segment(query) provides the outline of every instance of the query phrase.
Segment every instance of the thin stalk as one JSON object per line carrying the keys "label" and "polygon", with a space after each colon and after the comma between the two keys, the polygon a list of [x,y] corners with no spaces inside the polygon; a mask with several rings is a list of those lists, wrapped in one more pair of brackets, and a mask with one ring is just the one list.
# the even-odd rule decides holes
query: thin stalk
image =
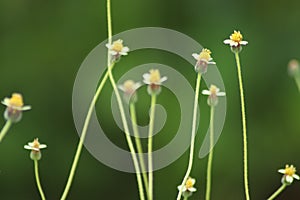
{"label": "thin stalk", "polygon": [[[108,72],[111,84],[112,84],[117,100],[120,113],[125,133],[125,135],[131,154],[136,173],[137,180],[139,191],[140,198],[141,200],[145,200],[143,187],[140,169],[138,162],[138,161],[134,148],[133,143],[131,139],[129,130],[125,114],[124,109],[121,98],[112,73],[111,60],[110,54],[108,50],[108,57],[107,61],[108,65]],[[107,15],[108,35],[108,43],[111,44],[112,40],[112,30],[111,9],[111,4],[110,0],[107,0]]]}
{"label": "thin stalk", "polygon": [[43,191],[42,188],[40,181],[38,169],[38,160],[34,160],[34,169],[36,181],[37,186],[42,200],[45,200],[46,199]]}
{"label": "thin stalk", "polygon": [[238,51],[237,53],[236,51],[235,56],[237,67],[238,75],[240,92],[241,108],[242,117],[243,135],[243,148],[244,160],[243,158],[244,164],[244,184],[246,200],[250,200],[249,190],[248,177],[248,160],[247,145],[246,120],[245,107],[244,96],[243,85],[241,69],[240,61]]}
{"label": "thin stalk", "polygon": [[299,92],[300,92],[300,76],[298,73],[295,77],[295,81]]}
{"label": "thin stalk", "polygon": [[187,198],[185,195],[184,200],[188,200],[188,196]]}
{"label": "thin stalk", "polygon": [[0,142],[1,142],[8,131],[12,124],[12,121],[11,120],[7,120],[5,124],[0,133]]}
{"label": "thin stalk", "polygon": [[148,171],[149,189],[149,200],[153,200],[153,159],[152,155],[153,143],[153,132],[154,124],[155,112],[156,98],[156,94],[152,94],[151,97],[151,102],[150,119],[149,125],[148,142]]}
{"label": "thin stalk", "polygon": [[143,151],[141,143],[139,136],[139,134],[137,126],[136,111],[135,107],[135,103],[131,102],[130,105],[130,112],[133,129],[133,132],[135,137],[135,141],[137,149],[137,150],[139,157],[142,174],[142,176],[146,192],[147,196],[149,196],[148,179],[145,166],[143,155]]}
{"label": "thin stalk", "polygon": [[206,194],[206,198],[204,199],[208,200],[210,199],[211,189],[211,183],[212,165],[213,156],[214,132],[214,106],[211,106],[210,121],[210,151],[208,160],[207,173],[207,177]]}
{"label": "thin stalk", "polygon": [[192,128],[191,139],[190,150],[188,167],[186,173],[182,182],[181,185],[180,189],[177,196],[177,200],[180,200],[181,198],[183,188],[188,178],[189,178],[193,163],[194,149],[195,138],[196,132],[197,113],[198,104],[200,85],[201,79],[201,75],[202,74],[198,73],[197,77],[195,93],[194,106],[193,113]]}
{"label": "thin stalk", "polygon": [[287,185],[286,184],[282,184],[282,186],[274,192],[271,196],[272,197],[270,197],[266,200],[272,200],[276,197],[285,189]]}
{"label": "thin stalk", "polygon": [[[90,122],[91,116],[97,100],[104,86],[104,85],[108,78],[108,71],[107,71],[104,76],[100,83],[99,87],[98,87],[96,92],[93,98],[89,107],[88,111],[84,124],[79,142],[77,148],[75,155],[70,172],[67,183],[65,187],[64,191],[62,195],[61,200],[65,200],[68,194],[73,181],[73,180],[76,170],[81,153],[83,145],[87,132],[88,126]],[[113,65],[110,67],[112,68],[115,66]]]}

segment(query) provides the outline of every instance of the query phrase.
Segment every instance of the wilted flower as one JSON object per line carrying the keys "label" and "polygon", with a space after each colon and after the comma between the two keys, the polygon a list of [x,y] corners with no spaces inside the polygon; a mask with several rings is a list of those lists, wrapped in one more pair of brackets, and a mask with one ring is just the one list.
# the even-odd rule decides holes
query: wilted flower
{"label": "wilted flower", "polygon": [[128,47],[123,45],[123,40],[119,39],[115,41],[111,44],[106,44],[106,46],[109,50],[109,52],[111,56],[112,61],[116,61],[120,59],[119,58],[123,55],[127,55],[129,51],[129,48]]}
{"label": "wilted flower", "polygon": [[286,164],[285,169],[279,169],[278,172],[284,174],[282,178],[282,183],[285,184],[289,185],[293,182],[294,178],[298,180],[300,179],[299,175],[296,174],[296,168],[292,165],[287,165]]}
{"label": "wilted flower", "polygon": [[127,103],[129,103],[131,101],[136,102],[137,100],[136,90],[141,86],[141,83],[132,81],[133,80],[128,80],[123,83],[123,84],[118,86],[120,90],[122,90],[124,93],[124,98]]}
{"label": "wilted flower", "polygon": [[218,96],[224,96],[226,95],[225,92],[220,92],[220,89],[215,86],[216,85],[211,85],[209,89],[210,90],[204,90],[203,89],[202,94],[206,95],[210,95],[209,96],[207,100],[208,105],[212,106],[216,106],[218,103]]}
{"label": "wilted flower", "polygon": [[224,40],[224,44],[229,44],[231,46],[231,50],[235,53],[236,52],[240,52],[242,49],[241,45],[247,45],[248,43],[247,41],[243,41],[243,37],[241,33],[239,32],[241,31],[235,31],[235,29],[233,34],[231,34],[230,39],[228,39]]}
{"label": "wilted flower", "polygon": [[[183,191],[182,195],[185,197],[188,197],[192,195],[192,193],[197,191],[197,190],[194,186],[194,185],[196,181],[194,178],[189,177],[186,182],[182,189],[182,193]],[[177,187],[180,192],[181,189],[181,185],[180,185]]]}
{"label": "wilted flower", "polygon": [[40,150],[45,148],[48,146],[44,144],[40,144],[38,140],[38,138],[35,138],[33,142],[29,142],[28,145],[24,145],[24,148],[28,150],[31,150],[30,158],[33,160],[40,160],[41,158],[41,154]]}
{"label": "wilted flower", "polygon": [[192,55],[197,61],[195,68],[196,72],[203,74],[207,72],[207,68],[208,64],[217,64],[214,62],[212,62],[211,51],[209,49],[203,48],[201,52],[199,54],[195,53],[192,54]]}
{"label": "wilted flower", "polygon": [[30,110],[32,108],[29,106],[24,106],[22,95],[17,93],[13,93],[11,98],[6,98],[2,101],[2,105],[3,103],[7,107],[4,114],[5,119],[13,122],[17,122],[21,120],[22,116],[22,111]]}
{"label": "wilted flower", "polygon": [[155,69],[151,69],[148,73],[143,74],[143,82],[148,85],[148,92],[150,95],[154,93],[155,94],[159,94],[161,90],[160,84],[161,85],[164,81],[168,80],[166,76],[162,77],[161,78],[159,70]]}

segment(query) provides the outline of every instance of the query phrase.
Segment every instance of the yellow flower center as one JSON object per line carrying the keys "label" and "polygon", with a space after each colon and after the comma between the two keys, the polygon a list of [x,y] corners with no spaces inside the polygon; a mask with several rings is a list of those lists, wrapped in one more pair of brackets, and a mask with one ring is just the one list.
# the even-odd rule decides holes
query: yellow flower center
{"label": "yellow flower center", "polygon": [[243,37],[241,33],[239,32],[241,31],[234,31],[234,32],[230,37],[231,40],[235,42],[239,42],[238,43],[242,41]]}
{"label": "yellow flower center", "polygon": [[37,138],[35,139],[34,139],[33,143],[33,147],[39,149],[40,143],[39,143]]}
{"label": "yellow flower center", "polygon": [[216,95],[217,93],[217,89],[218,89],[215,85],[211,85],[210,88],[211,95]]}
{"label": "yellow flower center", "polygon": [[9,104],[12,106],[18,107],[22,107],[24,104],[23,105],[23,100],[22,95],[15,93],[13,94],[12,95],[12,96],[9,101]]}
{"label": "yellow flower center", "polygon": [[209,61],[211,58],[210,53],[211,55],[211,51],[208,49],[202,49],[202,50],[199,55],[199,60],[204,60]]}
{"label": "yellow flower center", "polygon": [[113,42],[112,46],[112,50],[117,52],[121,52],[123,48],[123,44],[122,40],[118,40],[114,42]]}
{"label": "yellow flower center", "polygon": [[150,80],[149,78],[150,83],[156,83],[160,82],[160,74],[159,70],[150,70]]}
{"label": "yellow flower center", "polygon": [[285,174],[289,176],[293,176],[296,172],[296,168],[292,165],[291,166],[287,165],[286,164],[285,170]]}
{"label": "yellow flower center", "polygon": [[124,82],[123,86],[125,90],[125,91],[129,91],[133,90],[133,88],[135,83],[131,80],[128,80]]}
{"label": "yellow flower center", "polygon": [[186,185],[185,185],[187,189],[190,188],[194,187],[193,186],[193,182],[191,178],[190,178],[186,181]]}

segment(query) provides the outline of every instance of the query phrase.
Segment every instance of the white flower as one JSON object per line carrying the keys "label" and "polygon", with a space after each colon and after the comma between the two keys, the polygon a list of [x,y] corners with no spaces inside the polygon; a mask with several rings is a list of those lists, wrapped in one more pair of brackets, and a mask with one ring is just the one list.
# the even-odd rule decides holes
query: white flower
{"label": "white flower", "polygon": [[121,90],[126,94],[133,94],[142,84],[139,82],[135,82],[131,80],[129,80],[125,81],[122,85],[120,85],[117,87]]}
{"label": "white flower", "polygon": [[243,39],[242,33],[241,35],[240,31],[235,31],[235,29],[233,34],[231,34],[230,39],[228,39],[224,40],[224,44],[228,44],[232,47],[239,47],[241,45],[246,45],[249,43],[246,41],[241,40]]}
{"label": "white flower", "polygon": [[35,138],[33,142],[29,142],[28,145],[24,145],[24,147],[25,149],[34,151],[39,152],[41,148],[42,149],[43,149],[47,147],[48,146],[44,144],[40,144],[38,140],[38,138]]}
{"label": "white flower", "polygon": [[[190,177],[187,179],[187,180],[185,185],[183,186],[182,191],[183,193],[187,191],[188,192],[196,192],[197,190],[194,186],[194,185],[196,181],[196,180]],[[177,187],[180,192],[181,189],[181,185],[180,185]]]}
{"label": "white flower", "polygon": [[127,55],[129,51],[129,48],[127,46],[123,46],[123,40],[119,39],[116,41],[115,41],[111,44],[106,44],[106,46],[109,50],[109,53],[113,56]]}
{"label": "white flower", "polygon": [[31,108],[31,106],[24,106],[22,95],[17,93],[13,93],[11,98],[5,98],[1,103],[11,109],[19,111],[23,111],[30,110]]}
{"label": "white flower", "polygon": [[278,172],[284,174],[282,181],[285,183],[290,184],[292,183],[294,179],[300,180],[299,174],[298,176],[296,173],[296,168],[292,165],[287,165],[286,164],[285,169],[279,169]]}
{"label": "white flower", "polygon": [[203,61],[207,64],[217,64],[214,62],[212,62],[211,51],[209,49],[203,48],[201,52],[199,54],[195,53],[192,54],[192,55],[198,62]]}
{"label": "white flower", "polygon": [[166,76],[162,77],[161,78],[159,70],[155,69],[156,70],[152,69],[147,73],[143,74],[143,81],[145,84],[152,85],[161,85],[165,80],[166,82],[167,78]]}
{"label": "white flower", "polygon": [[220,89],[215,86],[216,85],[211,85],[209,90],[203,90],[202,93],[203,95],[216,96],[224,96],[227,94],[224,92],[220,92]]}

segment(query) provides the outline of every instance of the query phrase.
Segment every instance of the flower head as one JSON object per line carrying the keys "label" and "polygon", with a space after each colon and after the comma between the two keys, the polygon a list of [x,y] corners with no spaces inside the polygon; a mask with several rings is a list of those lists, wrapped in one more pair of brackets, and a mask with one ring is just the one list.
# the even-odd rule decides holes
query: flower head
{"label": "flower head", "polygon": [[38,138],[35,138],[33,142],[29,142],[28,145],[24,145],[24,148],[28,150],[31,150],[30,158],[33,160],[40,160],[41,158],[41,154],[40,150],[45,148],[48,146],[44,144],[40,144],[38,140]]}
{"label": "flower head", "polygon": [[148,73],[143,74],[143,82],[148,85],[148,93],[151,94],[154,92],[155,94],[159,94],[160,90],[160,85],[167,80],[167,76],[161,77],[159,70],[155,69],[151,69]]}
{"label": "flower head", "polygon": [[231,34],[230,39],[228,39],[224,40],[225,45],[226,44],[228,44],[232,47],[239,47],[241,45],[246,45],[249,43],[246,41],[241,40],[243,39],[242,33],[241,35],[240,31],[235,31],[234,29],[234,33]]}
{"label": "flower head", "polygon": [[211,85],[209,89],[210,90],[204,90],[203,89],[202,94],[207,95],[209,95],[207,102],[208,102],[208,105],[212,106],[216,106],[218,103],[218,97],[220,96],[224,96],[226,95],[225,92],[220,92],[220,89],[215,86],[216,85]]}
{"label": "flower head", "polygon": [[[183,195],[183,196],[187,196],[188,197],[192,195],[192,193],[197,191],[197,190],[194,186],[194,185],[196,181],[194,178],[189,177],[186,182],[182,189]],[[181,190],[181,185],[180,185],[176,188],[179,190]]]}
{"label": "flower head", "polygon": [[119,39],[115,41],[111,44],[106,44],[106,46],[109,50],[109,52],[113,61],[117,61],[122,55],[127,55],[129,51],[129,48],[128,47],[123,45],[123,40]]}
{"label": "flower head", "polygon": [[287,165],[286,164],[285,169],[279,169],[278,172],[284,174],[282,178],[282,183],[285,184],[289,185],[293,182],[294,178],[298,180],[300,180],[299,174],[298,176],[296,173],[296,168],[292,165]]}
{"label": "flower head", "polygon": [[293,59],[289,61],[288,65],[288,69],[289,75],[293,77],[298,74],[299,74],[299,64],[298,60],[294,59]]}
{"label": "flower head", "polygon": [[123,84],[118,86],[120,90],[122,90],[124,93],[124,98],[128,104],[129,103],[131,99],[134,102],[138,101],[137,100],[136,90],[141,86],[141,83],[139,82],[135,82],[131,80],[128,80],[123,83]]}
{"label": "flower head", "polygon": [[23,99],[22,95],[18,93],[13,93],[11,98],[5,98],[1,103],[7,107],[5,112],[4,115],[4,116],[6,120],[10,120],[13,122],[17,122],[21,120],[22,116],[22,111],[30,110],[31,108],[31,106],[24,106]]}
{"label": "flower head", "polygon": [[195,53],[192,54],[192,55],[197,61],[195,68],[196,72],[203,74],[206,73],[208,64],[215,64],[215,62],[212,62],[211,51],[209,49],[203,48],[201,52],[199,54]]}

